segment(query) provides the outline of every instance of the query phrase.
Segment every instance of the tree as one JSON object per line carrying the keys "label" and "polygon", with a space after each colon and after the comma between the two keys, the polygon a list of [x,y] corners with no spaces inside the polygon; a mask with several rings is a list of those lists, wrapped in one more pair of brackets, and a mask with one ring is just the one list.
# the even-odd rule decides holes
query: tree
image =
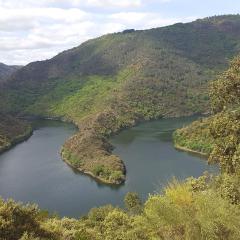
{"label": "tree", "polygon": [[125,208],[131,213],[136,214],[141,212],[142,208],[142,202],[139,196],[136,192],[130,192],[128,193],[127,193],[124,199]]}

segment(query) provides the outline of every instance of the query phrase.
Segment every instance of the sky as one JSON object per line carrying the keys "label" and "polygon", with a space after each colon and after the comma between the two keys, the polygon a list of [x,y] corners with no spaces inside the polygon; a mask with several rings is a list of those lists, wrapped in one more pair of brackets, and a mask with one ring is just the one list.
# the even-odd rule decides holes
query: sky
{"label": "sky", "polygon": [[146,29],[164,26],[180,22],[189,22],[199,18],[216,15],[227,14],[235,14],[240,13],[240,0],[139,0],[0,0],[0,62],[11,65],[24,65],[33,61],[48,59],[65,50],[79,45],[86,40],[100,36],[104,34],[122,31],[125,29]]}

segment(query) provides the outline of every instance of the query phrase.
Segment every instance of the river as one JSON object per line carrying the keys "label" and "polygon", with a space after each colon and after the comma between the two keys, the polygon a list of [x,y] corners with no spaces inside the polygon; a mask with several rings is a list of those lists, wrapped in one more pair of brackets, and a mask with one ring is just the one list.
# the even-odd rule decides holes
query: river
{"label": "river", "polygon": [[130,129],[122,131],[119,135],[112,137],[111,141],[115,147],[114,153],[118,155],[124,160],[127,170],[127,179],[124,185],[116,187],[111,187],[98,183],[91,178],[75,171],[62,161],[59,153],[61,146],[67,138],[76,132],[76,128],[70,124],[53,121],[43,120],[34,122],[34,133],[28,140],[19,144],[8,151],[0,155],[0,194],[4,199],[11,198],[15,200],[24,202],[37,203],[41,209],[45,209],[52,213],[55,212],[62,216],[77,217],[88,212],[90,208],[108,204],[122,206],[124,195],[130,191],[136,191],[144,200],[149,193],[160,192],[164,186],[174,177],[178,179],[183,179],[190,176],[198,177],[205,171],[217,172],[217,166],[208,166],[205,160],[198,156],[176,150],[173,146],[171,137],[174,129],[181,127],[193,121],[196,117],[184,117],[186,118],[166,119],[144,123]]}

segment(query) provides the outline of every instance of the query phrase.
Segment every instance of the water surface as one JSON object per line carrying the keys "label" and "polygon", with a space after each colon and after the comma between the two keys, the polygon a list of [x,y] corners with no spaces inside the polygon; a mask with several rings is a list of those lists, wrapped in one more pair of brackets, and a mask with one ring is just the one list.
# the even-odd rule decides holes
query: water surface
{"label": "water surface", "polygon": [[89,177],[77,172],[72,169],[62,161],[59,153],[61,146],[67,138],[73,134],[76,130],[73,125],[54,121],[39,121],[35,122],[35,130],[31,138],[8,151],[0,155],[0,194],[4,199],[11,198],[25,203],[29,202],[38,204],[41,208],[67,216],[77,217],[88,212],[90,208],[106,204],[110,204],[122,206],[122,201],[126,193],[130,191],[136,191],[140,194],[142,198],[146,198],[148,194],[159,190],[174,176],[179,179],[183,179],[190,176],[198,177],[205,171],[216,171],[216,167],[208,166],[205,160],[198,156],[175,150],[171,138],[173,130],[190,122],[195,118],[189,117],[188,118],[168,119],[161,120],[145,123],[131,129],[126,130],[111,139],[115,147],[114,153],[119,155],[125,162],[127,169],[127,180],[124,185],[117,187],[110,187],[96,182]]}

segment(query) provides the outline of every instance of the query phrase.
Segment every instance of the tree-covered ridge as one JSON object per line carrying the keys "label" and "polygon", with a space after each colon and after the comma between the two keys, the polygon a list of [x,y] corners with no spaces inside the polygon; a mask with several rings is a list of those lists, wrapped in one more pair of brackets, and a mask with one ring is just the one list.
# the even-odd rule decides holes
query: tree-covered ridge
{"label": "tree-covered ridge", "polygon": [[[107,182],[121,182],[124,178],[125,169],[122,161],[117,157],[111,155],[111,147],[107,140],[109,136],[124,128],[132,126],[138,122],[163,117],[170,117],[188,115],[210,111],[208,102],[207,87],[208,80],[214,78],[218,71],[225,68],[227,64],[227,59],[239,52],[240,44],[239,35],[235,28],[240,28],[239,17],[230,15],[200,20],[191,23],[183,24],[179,23],[171,26],[141,31],[129,31],[121,33],[109,34],[96,39],[90,40],[75,48],[64,52],[49,60],[45,61],[32,63],[21,69],[5,84],[0,88],[0,107],[2,111],[23,115],[37,115],[43,117],[55,117],[74,122],[81,130],[78,134],[68,140],[62,150],[64,159],[73,166],[98,177]],[[235,27],[233,31],[223,26],[224,22]]]}
{"label": "tree-covered ridge", "polygon": [[29,136],[31,135],[32,129],[29,124],[25,122],[8,115],[2,114],[0,112],[0,153],[9,148],[13,145],[23,140]]}
{"label": "tree-covered ridge", "polygon": [[[239,174],[239,168],[240,160],[239,162],[240,132],[240,61],[240,57],[236,57],[232,61],[228,70],[219,76],[218,79],[210,84],[210,98],[214,115],[204,120],[195,122],[191,125],[183,129],[177,130],[174,135],[175,139],[175,144],[191,149],[202,151],[206,153],[210,153],[209,161],[219,163],[222,171],[231,174]],[[196,140],[200,140],[198,142],[198,149],[195,149],[195,144]],[[202,146],[209,145],[211,151],[209,151]]]}

